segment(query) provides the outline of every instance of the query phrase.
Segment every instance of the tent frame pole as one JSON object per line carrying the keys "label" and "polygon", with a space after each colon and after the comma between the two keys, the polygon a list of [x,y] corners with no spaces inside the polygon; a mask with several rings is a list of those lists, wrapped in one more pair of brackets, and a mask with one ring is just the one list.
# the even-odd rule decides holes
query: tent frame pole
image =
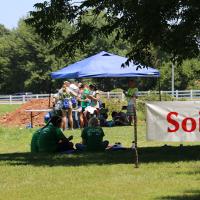
{"label": "tent frame pole", "polygon": [[159,101],[162,101],[161,90],[160,77],[158,77],[158,81],[159,95]]}
{"label": "tent frame pole", "polygon": [[134,112],[133,120],[134,130],[134,138],[133,145],[135,146],[131,147],[135,150],[135,167],[137,168],[139,167],[139,163],[138,148],[137,133],[137,113],[136,108],[133,104],[134,108],[133,107]]}
{"label": "tent frame pole", "polygon": [[52,84],[52,79],[50,78],[49,91],[48,105],[49,109],[51,106],[51,98]]}

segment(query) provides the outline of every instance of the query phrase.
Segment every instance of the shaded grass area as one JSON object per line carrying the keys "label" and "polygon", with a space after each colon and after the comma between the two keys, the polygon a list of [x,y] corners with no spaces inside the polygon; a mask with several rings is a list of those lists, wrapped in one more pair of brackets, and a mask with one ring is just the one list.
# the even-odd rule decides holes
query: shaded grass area
{"label": "shaded grass area", "polygon": [[[102,165],[125,164],[129,164],[134,167],[135,152],[130,149],[125,150],[117,151],[112,151],[108,150],[104,152],[77,152],[70,155],[65,153],[61,154],[32,154],[28,152],[4,153],[0,153],[0,166],[3,162],[3,166],[6,162],[6,165],[22,165],[45,166],[77,166],[98,165]],[[200,146],[188,146],[184,147],[140,147],[139,150],[140,165],[147,164],[163,163],[165,162],[172,163],[183,162],[200,161]],[[196,172],[193,173],[196,174]]]}
{"label": "shaded grass area", "polygon": [[189,191],[185,191],[183,195],[171,196],[162,197],[161,200],[199,200],[200,198],[200,190],[187,190]]}

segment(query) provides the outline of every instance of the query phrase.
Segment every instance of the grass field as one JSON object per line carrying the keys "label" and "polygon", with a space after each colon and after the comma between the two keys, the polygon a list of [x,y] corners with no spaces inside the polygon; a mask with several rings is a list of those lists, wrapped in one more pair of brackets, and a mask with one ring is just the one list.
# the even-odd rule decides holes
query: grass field
{"label": "grass field", "polygon": [[10,104],[12,105],[0,105],[0,115],[7,113],[14,110],[15,109],[16,109],[21,105],[14,105]]}
{"label": "grass field", "polygon": [[[112,200],[140,200],[147,199],[166,200],[170,199],[175,200],[189,200],[200,199],[200,147],[195,144],[188,144],[189,146],[180,147],[177,145],[164,147],[162,143],[148,142],[145,141],[145,122],[140,122],[138,127],[139,145],[139,156],[140,166],[137,170],[133,165],[134,155],[130,150],[114,152],[88,153],[68,155],[64,154],[46,155],[46,154],[34,156],[29,153],[30,146],[29,146],[32,135],[35,129],[15,128],[0,127],[0,199],[5,200],[41,200],[45,199],[50,200]],[[106,138],[112,143],[120,141],[125,146],[130,146],[132,138],[132,127],[116,127],[114,128],[104,128]],[[80,130],[74,131],[66,131],[66,135],[73,134],[75,143],[80,140]],[[0,106],[0,113],[16,109],[8,106]]]}

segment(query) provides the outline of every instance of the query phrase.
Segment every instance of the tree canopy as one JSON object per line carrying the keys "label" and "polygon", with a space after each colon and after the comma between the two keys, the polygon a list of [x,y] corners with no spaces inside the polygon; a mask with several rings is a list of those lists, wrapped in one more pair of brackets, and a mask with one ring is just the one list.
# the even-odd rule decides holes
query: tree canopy
{"label": "tree canopy", "polygon": [[[33,26],[30,26],[21,19],[16,29],[10,30],[6,29],[3,25],[0,25],[0,94],[30,91],[36,93],[41,93],[48,92],[49,88],[50,72],[54,71],[70,64],[97,53],[103,50],[123,56],[128,55],[130,59],[136,60],[144,64],[151,64],[159,69],[161,73],[161,90],[170,90],[171,86],[171,61],[181,61],[179,67],[175,68],[175,89],[200,89],[199,79],[200,81],[199,41],[199,5],[198,1],[164,1],[154,1],[114,0],[86,0],[78,3],[74,1],[62,0],[50,0],[52,1],[36,4],[37,10],[31,13],[26,21]],[[95,79],[94,82],[103,90],[109,91],[114,88],[124,88],[127,84],[127,80],[111,79]],[[156,82],[151,80],[146,79],[138,81],[140,90],[156,89]],[[55,81],[53,84],[53,89],[60,87],[60,82]]]}
{"label": "tree canopy", "polygon": [[[184,59],[196,57],[199,53],[200,23],[200,2],[197,0],[166,0],[153,0],[155,1],[146,0],[86,0],[78,2],[79,3],[69,0],[51,0],[47,2],[35,4],[37,11],[30,11],[30,18],[25,20],[35,28],[36,32],[40,34],[44,40],[49,42],[55,39],[60,41],[55,49],[62,54],[66,54],[67,53],[72,56],[77,49],[84,49],[85,45],[92,40],[93,37],[99,37],[103,35],[107,37],[114,33],[114,41],[118,41],[120,39],[128,42],[131,47],[128,53],[128,57],[143,64],[150,64],[152,61],[152,48],[160,49],[164,52],[167,53],[172,61],[181,61]],[[58,24],[65,20],[72,24],[74,31],[64,37],[61,33],[63,32],[63,27]],[[98,22],[100,14],[105,22],[99,25]],[[91,16],[89,20],[85,20],[85,16]]]}

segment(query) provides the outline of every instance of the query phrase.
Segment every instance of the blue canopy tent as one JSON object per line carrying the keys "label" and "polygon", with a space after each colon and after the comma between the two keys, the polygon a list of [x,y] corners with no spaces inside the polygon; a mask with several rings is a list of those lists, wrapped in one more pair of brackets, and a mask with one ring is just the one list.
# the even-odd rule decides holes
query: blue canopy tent
{"label": "blue canopy tent", "polygon": [[[122,67],[122,66],[127,60],[127,58],[113,54],[103,51],[102,52],[77,62],[57,71],[51,73],[51,78],[54,79],[60,79],[85,78],[89,78],[122,77],[149,77],[156,78],[160,77],[160,75],[159,71],[150,67],[144,67],[140,65],[139,69],[137,64],[136,66],[133,62],[129,62],[129,66]],[[135,162],[137,168],[138,167],[137,138],[137,116],[135,111],[134,122],[134,141],[136,158]],[[159,83],[159,87],[160,89],[160,85]],[[161,100],[161,95],[160,98]]]}
{"label": "blue canopy tent", "polygon": [[109,53],[104,51],[92,56],[65,67],[55,72],[52,72],[51,75],[52,79],[67,78],[88,78],[109,77],[159,77],[160,75],[159,71],[150,67],[146,67],[144,68],[142,67],[137,69],[138,66],[133,63],[134,62],[129,62],[129,67],[125,66],[123,69],[122,65],[127,61],[127,58]]}

